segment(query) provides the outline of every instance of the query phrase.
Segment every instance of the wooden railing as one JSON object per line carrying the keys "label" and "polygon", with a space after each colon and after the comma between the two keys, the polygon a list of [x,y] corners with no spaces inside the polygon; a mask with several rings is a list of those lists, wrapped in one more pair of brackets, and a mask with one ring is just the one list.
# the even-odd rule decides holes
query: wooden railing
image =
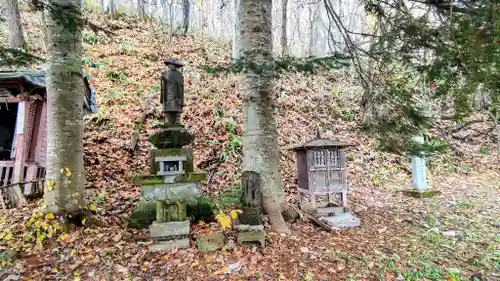
{"label": "wooden railing", "polygon": [[36,174],[35,179],[26,179],[21,182],[13,182],[14,166],[14,161],[0,161],[0,203],[2,208],[12,207],[13,198],[11,198],[11,189],[16,185],[20,187],[24,194],[28,197],[37,197],[43,194],[43,187],[45,175],[45,167],[38,167]]}

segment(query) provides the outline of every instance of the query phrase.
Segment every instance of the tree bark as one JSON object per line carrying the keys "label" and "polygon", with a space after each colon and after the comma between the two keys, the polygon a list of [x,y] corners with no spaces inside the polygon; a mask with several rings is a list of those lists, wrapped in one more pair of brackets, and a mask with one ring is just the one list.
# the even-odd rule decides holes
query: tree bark
{"label": "tree bark", "polygon": [[116,7],[115,2],[114,0],[110,0],[108,10],[109,15],[110,19],[114,19],[116,16]]}
{"label": "tree bark", "polygon": [[288,0],[282,0],[281,23],[281,35],[280,40],[281,48],[281,55],[282,57],[287,56],[289,52],[288,49],[287,25],[287,16],[288,4]]}
{"label": "tree bark", "polygon": [[[47,212],[62,214],[77,214],[85,210],[85,187],[83,149],[83,99],[84,87],[81,62],[82,58],[82,2],[78,0],[49,0],[47,4],[57,10],[47,13],[48,58],[47,85],[47,152],[46,185],[44,193],[44,201]],[[63,22],[58,18],[63,13],[66,20]]]}
{"label": "tree bark", "polygon": [[138,8],[137,6],[138,11],[138,15],[139,19],[144,20],[146,17],[145,5],[144,0],[138,0]]}
{"label": "tree bark", "polygon": [[189,27],[190,17],[190,0],[183,0],[182,4],[183,4],[182,8],[183,14],[183,35],[186,35],[188,31]]}
{"label": "tree bark", "polygon": [[6,14],[9,34],[8,37],[8,43],[10,48],[21,49],[25,48],[25,42],[23,34],[20,14],[19,5],[17,0],[5,0],[6,8]]}
{"label": "tree bark", "polygon": [[280,233],[288,233],[289,229],[283,218],[281,211],[281,206],[284,201],[284,195],[282,179],[279,169],[279,154],[275,114],[276,105],[271,82],[274,70],[272,60],[271,14],[272,6],[272,0],[255,0],[251,1],[241,1],[239,7],[241,54],[245,68],[240,81],[243,94],[244,135],[243,140],[244,171],[254,171],[260,174],[262,180],[263,196],[263,207],[269,218],[273,230]]}
{"label": "tree bark", "polygon": [[40,16],[41,28],[42,28],[43,36],[44,36],[42,45],[43,49],[43,52],[47,52],[47,44],[48,36],[47,38],[46,20],[44,8],[39,11]]}
{"label": "tree bark", "polygon": [[232,57],[233,61],[235,61],[240,58],[240,43],[239,20],[240,22],[239,15],[239,4],[240,0],[232,0],[232,5],[234,20],[233,28],[232,43]]}

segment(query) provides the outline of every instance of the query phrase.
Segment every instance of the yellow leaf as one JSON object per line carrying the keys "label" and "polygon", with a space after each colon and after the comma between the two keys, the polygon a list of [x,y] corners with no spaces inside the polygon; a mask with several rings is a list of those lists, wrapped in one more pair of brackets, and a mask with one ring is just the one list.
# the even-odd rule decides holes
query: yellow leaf
{"label": "yellow leaf", "polygon": [[86,221],[86,219],[85,217],[82,221],[82,225],[85,225]]}
{"label": "yellow leaf", "polygon": [[91,211],[96,211],[97,210],[97,206],[93,204],[89,204],[91,205],[88,205],[88,209]]}
{"label": "yellow leaf", "polygon": [[60,172],[62,175],[64,173],[64,169],[61,169]]}
{"label": "yellow leaf", "polygon": [[164,255],[162,258],[162,259],[167,260],[169,259],[169,256],[168,255]]}
{"label": "yellow leaf", "polygon": [[48,191],[52,191],[55,185],[55,181],[51,180],[52,181],[48,181],[47,185],[47,189]]}
{"label": "yellow leaf", "polygon": [[240,210],[233,210],[230,212],[231,218],[232,220],[236,220],[238,218],[238,214],[240,214],[243,212]]}
{"label": "yellow leaf", "polygon": [[55,267],[51,269],[52,274],[53,273],[57,273],[58,271],[59,270]]}
{"label": "yellow leaf", "polygon": [[221,212],[215,216],[220,225],[222,229],[230,229],[232,224],[231,219],[230,217]]}
{"label": "yellow leaf", "polygon": [[74,248],[71,252],[72,255],[75,255],[77,253],[75,249]]}
{"label": "yellow leaf", "polygon": [[2,238],[6,240],[11,240],[13,237],[12,231],[11,233],[10,231]]}
{"label": "yellow leaf", "polygon": [[65,168],[66,173],[64,174],[68,177],[70,177],[71,176],[71,172],[69,168]]}
{"label": "yellow leaf", "polygon": [[45,215],[45,219],[48,220],[54,219],[56,217],[51,213],[49,213]]}

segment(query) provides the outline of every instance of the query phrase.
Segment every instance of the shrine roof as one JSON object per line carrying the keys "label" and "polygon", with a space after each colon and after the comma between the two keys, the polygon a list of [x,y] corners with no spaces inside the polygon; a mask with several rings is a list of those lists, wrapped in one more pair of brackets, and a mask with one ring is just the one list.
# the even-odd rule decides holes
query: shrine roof
{"label": "shrine roof", "polygon": [[345,147],[354,146],[354,145],[349,143],[340,141],[319,138],[316,138],[304,144],[291,147],[290,150],[294,150],[296,151],[301,150],[305,150],[313,148],[318,148],[323,147],[321,148],[336,147]]}
{"label": "shrine roof", "polygon": [[46,84],[45,79],[46,81],[46,75],[45,71],[0,71],[0,83],[7,82],[19,84],[28,85],[32,87],[38,87],[45,88]]}

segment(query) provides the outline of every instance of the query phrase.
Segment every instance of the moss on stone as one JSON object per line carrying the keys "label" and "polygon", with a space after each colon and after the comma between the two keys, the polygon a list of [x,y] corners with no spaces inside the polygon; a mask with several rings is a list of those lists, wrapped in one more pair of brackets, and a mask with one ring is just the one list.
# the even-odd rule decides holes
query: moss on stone
{"label": "moss on stone", "polygon": [[[186,201],[186,214],[183,216],[189,217],[193,221],[197,221],[201,220],[206,221],[212,221],[214,218],[214,210],[213,203],[207,197],[201,196],[194,200],[190,200]],[[156,201],[140,201],[130,217],[128,226],[132,228],[145,228],[149,226],[152,222],[156,220]]]}
{"label": "moss on stone", "polygon": [[140,201],[139,203],[133,211],[130,217],[128,226],[132,228],[145,228],[149,226],[156,218],[156,201]]}
{"label": "moss on stone", "polygon": [[411,189],[409,190],[403,190],[402,193],[407,196],[410,196],[416,198],[428,198],[439,194],[442,192],[435,190],[423,190]]}
{"label": "moss on stone", "polygon": [[164,128],[154,133],[149,137],[149,141],[156,147],[161,149],[162,148],[180,148],[192,142],[194,138],[185,128],[177,126],[173,126],[175,127],[170,127]]}

